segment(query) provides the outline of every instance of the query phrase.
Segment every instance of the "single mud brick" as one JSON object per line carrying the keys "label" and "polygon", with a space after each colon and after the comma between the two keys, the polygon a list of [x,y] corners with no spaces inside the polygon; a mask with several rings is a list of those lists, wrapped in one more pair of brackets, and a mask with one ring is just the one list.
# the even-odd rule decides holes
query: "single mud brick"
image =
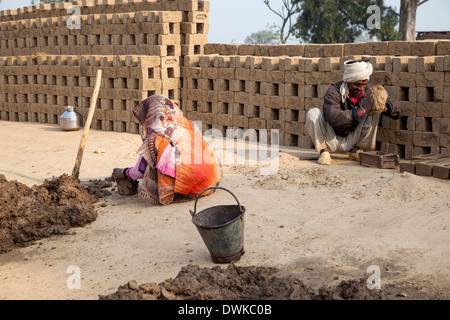
{"label": "single mud brick", "polygon": [[436,55],[450,55],[450,40],[438,40],[436,44]]}
{"label": "single mud brick", "polygon": [[404,148],[404,159],[407,160],[411,160],[413,157],[414,151],[412,150],[415,148],[411,145],[405,145]]}
{"label": "single mud brick", "polygon": [[233,68],[216,68],[217,72],[217,77],[220,79],[230,80],[234,80],[234,77],[235,73]]}
{"label": "single mud brick", "polygon": [[292,57],[299,56],[297,57],[304,56],[305,49],[305,45],[297,44],[286,44],[285,47],[285,54],[288,56]]}
{"label": "single mud brick", "polygon": [[410,131],[415,131],[416,125],[415,126],[416,122],[416,117],[412,116],[408,116],[407,119],[406,129]]}
{"label": "single mud brick", "polygon": [[269,56],[272,57],[277,57],[284,56],[286,53],[286,49],[285,45],[271,45],[269,48]]}
{"label": "single mud brick", "polygon": [[406,145],[412,145],[413,143],[413,133],[412,131],[404,130],[390,130],[390,142],[395,144]]}
{"label": "single mud brick", "polygon": [[401,160],[399,166],[399,171],[400,173],[404,172],[408,172],[412,174],[415,174],[415,162],[413,161],[409,161]]}
{"label": "single mud brick", "polygon": [[442,72],[445,71],[444,68],[445,57],[443,56],[435,56],[434,71],[438,72]]}
{"label": "single mud brick", "polygon": [[[186,34],[185,37],[185,41],[181,44],[190,45],[203,45],[207,43],[207,36],[203,34]],[[237,54],[237,50],[235,49],[234,48],[231,52],[230,50],[230,54]]]}
{"label": "single mud brick", "polygon": [[248,128],[248,126],[249,118],[246,117],[242,115],[233,115],[232,118],[232,125],[236,127],[247,128]]}
{"label": "single mud brick", "polygon": [[256,44],[255,47],[255,56],[264,57],[268,57],[270,54],[270,45],[262,44]]}
{"label": "single mud brick", "polygon": [[416,73],[402,72],[392,72],[391,82],[393,86],[404,87],[415,87],[416,85]]}
{"label": "single mud brick", "polygon": [[[210,10],[210,1],[206,1],[200,0],[198,2],[198,11],[202,11],[209,12]],[[193,1],[195,6],[196,2],[196,1]]]}
{"label": "single mud brick", "polygon": [[[342,80],[344,71],[342,70],[338,70],[340,71],[333,71],[325,72],[325,83],[331,85],[338,82]],[[383,84],[383,82],[378,82],[381,84]]]}
{"label": "single mud brick", "polygon": [[411,42],[411,54],[417,56],[432,56],[436,55],[436,45],[437,41],[429,40],[425,40],[421,41],[415,41]]}
{"label": "single mud brick", "polygon": [[204,54],[206,55],[219,54],[220,50],[220,48],[221,44],[217,44],[209,43],[204,46]]}
{"label": "single mud brick", "polygon": [[450,55],[448,55],[444,57],[443,64],[443,68],[444,70],[442,71],[450,71]]}
{"label": "single mud brick", "polygon": [[382,128],[384,127],[379,127],[377,131],[376,141],[384,142],[389,143],[390,139],[390,130],[388,129]]}
{"label": "single mud brick", "polygon": [[[284,109],[284,97],[280,96],[266,96],[265,99],[265,105],[266,107],[280,110],[281,109]],[[283,119],[284,121],[284,111],[280,111],[278,119],[281,120]]]}
{"label": "single mud brick", "polygon": [[325,83],[325,73],[323,72],[306,72],[305,75],[305,84],[308,85],[317,85]]}
{"label": "single mud brick", "polygon": [[189,12],[187,16],[187,22],[200,22],[207,23],[209,20],[209,13],[205,12],[197,11],[193,12]]}
{"label": "single mud brick", "polygon": [[390,41],[388,44],[388,53],[389,55],[398,56],[411,56],[411,42],[399,41]]}
{"label": "single mud brick", "polygon": [[321,109],[323,104],[323,98],[314,98],[310,97],[312,98],[305,98],[305,110],[309,111],[309,110],[313,108],[317,108]]}
{"label": "single mud brick", "polygon": [[445,73],[443,72],[431,72],[427,72],[419,73],[415,74],[417,75],[416,81],[416,85],[420,87],[443,87],[445,84],[444,79]]}
{"label": "single mud brick", "polygon": [[371,54],[366,52],[367,47],[366,46],[364,43],[345,43],[343,47],[343,54],[344,56],[353,55],[358,55]]}
{"label": "single mud brick", "polygon": [[450,179],[450,162],[445,163],[444,161],[444,163],[440,163],[433,166],[433,177],[439,178],[442,179]]}
{"label": "single mud brick", "polygon": [[439,145],[439,133],[429,132],[414,132],[413,135],[413,141],[415,146],[430,147],[438,147]]}
{"label": "single mud brick", "polygon": [[450,133],[450,118],[439,118],[441,119],[436,119],[440,121],[439,124],[440,133]]}
{"label": "single mud brick", "polygon": [[284,107],[288,109],[301,110],[305,110],[305,101],[304,97],[296,97],[292,96],[294,97],[284,97]]}
{"label": "single mud brick", "polygon": [[440,127],[441,123],[440,118],[431,118],[431,122],[432,132],[434,132],[439,133],[441,128]]}
{"label": "single mud brick", "polygon": [[[370,82],[376,84],[387,85],[391,85],[392,81],[391,80],[391,72],[379,71],[374,71],[371,76],[370,78]],[[343,71],[338,71],[340,77],[340,79],[342,79]],[[339,77],[337,77],[336,80],[339,79]],[[338,74],[335,75],[338,76]]]}
{"label": "single mud brick", "polygon": [[266,81],[266,77],[267,71],[260,69],[254,69],[252,73],[252,80],[254,80],[261,83]]}
{"label": "single mud brick", "polygon": [[304,130],[304,123],[298,122],[287,121],[285,124],[284,132],[287,133],[291,134],[302,135]]}
{"label": "single mud brick", "polygon": [[255,52],[255,46],[251,44],[239,44],[238,47],[238,55],[243,56],[249,55],[253,55]]}
{"label": "single mud brick", "polygon": [[379,41],[375,42],[370,42],[366,43],[366,54],[368,54],[376,56],[384,56],[388,55],[388,42],[384,41]]}
{"label": "single mud brick", "polygon": [[400,103],[402,110],[402,115],[405,116],[409,117],[410,116],[415,116],[417,113],[417,104],[414,102],[404,101],[400,101]]}
{"label": "single mud brick", "polygon": [[440,136],[439,141],[440,146],[445,148],[450,149],[450,134],[444,133],[440,133]]}
{"label": "single mud brick", "polygon": [[267,128],[266,124],[266,120],[265,119],[255,118],[250,118],[249,121],[249,128],[255,129],[256,130],[265,129]]}
{"label": "single mud brick", "polygon": [[442,117],[442,113],[443,103],[439,102],[418,102],[417,105],[417,116],[419,117],[423,117],[438,118]]}

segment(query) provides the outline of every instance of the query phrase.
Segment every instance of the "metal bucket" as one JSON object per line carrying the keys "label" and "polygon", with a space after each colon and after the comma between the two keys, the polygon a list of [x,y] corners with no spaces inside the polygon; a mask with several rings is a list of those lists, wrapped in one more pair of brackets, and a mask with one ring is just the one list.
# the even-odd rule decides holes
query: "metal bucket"
{"label": "metal bucket", "polygon": [[[230,263],[239,261],[242,255],[245,253],[243,245],[244,235],[244,219],[245,207],[241,206],[235,195],[225,188],[219,187],[211,187],[202,191],[196,198],[194,206],[194,211],[190,210],[192,217],[192,221],[197,228],[205,244],[209,251],[214,263]],[[196,213],[196,209],[197,201],[204,192],[211,189],[221,189],[230,193],[237,201],[237,205],[215,206]]]}

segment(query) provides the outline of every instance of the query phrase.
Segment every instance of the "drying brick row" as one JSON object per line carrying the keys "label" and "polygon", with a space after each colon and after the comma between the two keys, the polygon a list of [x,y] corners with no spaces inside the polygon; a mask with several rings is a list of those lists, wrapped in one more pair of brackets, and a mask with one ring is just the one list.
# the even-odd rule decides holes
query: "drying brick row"
{"label": "drying brick row", "polygon": [[311,142],[304,129],[306,112],[313,107],[322,108],[323,96],[330,85],[341,80],[343,75],[343,62],[348,59],[369,59],[375,68],[370,83],[384,85],[390,95],[400,101],[403,111],[401,119],[395,120],[383,118],[377,138],[379,148],[387,152],[395,152],[407,159],[424,153],[449,154],[450,82],[450,56],[410,57],[356,55],[343,57],[313,58],[283,56],[279,57],[269,57],[212,54],[200,56],[187,56],[183,67],[184,85],[182,94],[183,110],[192,118],[202,122],[204,129],[215,128],[225,134],[226,128],[266,130],[278,129],[281,133],[280,140],[282,144],[304,147],[312,147]]}

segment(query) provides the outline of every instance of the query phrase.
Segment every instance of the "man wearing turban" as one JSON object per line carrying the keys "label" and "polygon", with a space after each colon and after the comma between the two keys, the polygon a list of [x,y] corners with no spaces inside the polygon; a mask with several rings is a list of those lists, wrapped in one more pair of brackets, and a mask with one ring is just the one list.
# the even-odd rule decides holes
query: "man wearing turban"
{"label": "man wearing turban", "polygon": [[344,63],[344,73],[343,80],[331,86],[327,91],[324,97],[323,112],[318,108],[311,109],[307,112],[305,127],[320,155],[318,164],[331,164],[331,158],[330,153],[349,153],[350,158],[359,161],[358,152],[374,150],[376,145],[376,134],[381,115],[385,115],[393,119],[398,119],[400,115],[400,107],[398,102],[388,96],[386,91],[381,85],[375,86],[368,84],[373,68],[370,62],[362,60],[349,60]]}

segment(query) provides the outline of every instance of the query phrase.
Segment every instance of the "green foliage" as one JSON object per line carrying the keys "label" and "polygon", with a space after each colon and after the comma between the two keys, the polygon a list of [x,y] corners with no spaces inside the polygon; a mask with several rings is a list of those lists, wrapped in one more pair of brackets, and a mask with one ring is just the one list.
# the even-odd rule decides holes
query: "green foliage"
{"label": "green foliage", "polygon": [[257,32],[253,33],[246,37],[245,42],[247,44],[279,44],[279,35],[275,32],[271,30],[265,29],[266,30],[261,30]]}
{"label": "green foliage", "polygon": [[[383,0],[337,0],[333,1],[325,0],[292,0],[294,4],[298,4],[302,11],[298,18],[296,25],[296,29],[294,33],[296,37],[308,43],[347,43],[352,42],[366,30],[370,35],[375,36],[381,40],[397,40],[399,36],[395,28],[398,22],[398,14],[390,7],[386,7]],[[380,8],[381,18],[381,28],[369,30],[367,26],[367,21],[371,15],[367,13],[368,6],[376,5]]]}

